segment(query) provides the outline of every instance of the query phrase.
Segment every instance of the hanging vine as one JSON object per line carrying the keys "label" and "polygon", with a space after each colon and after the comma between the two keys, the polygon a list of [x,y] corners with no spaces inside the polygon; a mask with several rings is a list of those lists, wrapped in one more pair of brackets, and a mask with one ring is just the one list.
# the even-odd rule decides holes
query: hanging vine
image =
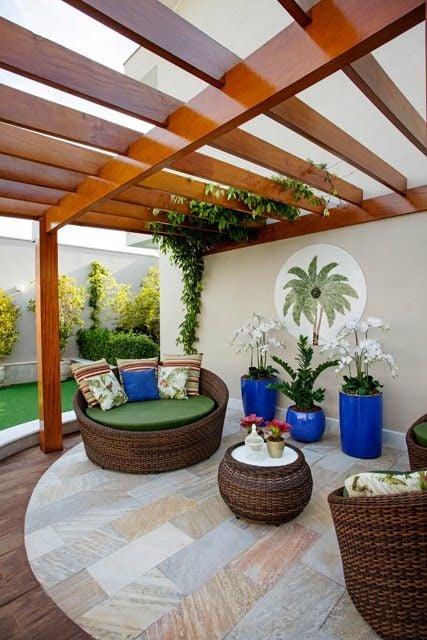
{"label": "hanging vine", "polygon": [[[203,253],[228,241],[244,242],[249,240],[254,230],[244,224],[248,219],[248,214],[219,204],[193,200],[173,195],[170,201],[180,204],[188,203],[190,215],[162,210],[154,210],[154,214],[162,213],[168,217],[168,224],[154,222],[149,225],[154,241],[158,243],[161,251],[169,255],[172,263],[180,269],[182,277],[183,287],[181,299],[185,310],[184,318],[180,325],[176,344],[182,346],[184,353],[189,354],[196,353],[195,345],[198,341],[197,332],[199,325],[198,318],[201,308],[201,296],[203,289],[203,274],[204,268]],[[235,200],[246,205],[253,219],[267,218],[271,214],[292,222],[300,216],[300,209],[295,205],[279,202],[244,190],[231,187],[226,189],[216,184],[208,183],[204,193],[219,198],[226,196],[228,200]],[[315,206],[325,206],[325,200],[315,194],[307,185],[283,176],[272,176],[273,181],[292,194],[292,199],[297,203],[303,198]],[[180,226],[187,220],[191,221],[192,227]],[[206,223],[211,227],[207,232]]]}

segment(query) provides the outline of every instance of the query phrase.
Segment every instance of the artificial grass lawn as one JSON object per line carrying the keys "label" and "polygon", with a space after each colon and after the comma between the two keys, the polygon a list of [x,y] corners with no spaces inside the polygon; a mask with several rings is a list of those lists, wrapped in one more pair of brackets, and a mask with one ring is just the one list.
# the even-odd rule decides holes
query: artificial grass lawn
{"label": "artificial grass lawn", "polygon": [[[0,388],[0,430],[33,420],[38,418],[37,382],[29,382]],[[77,385],[72,378],[61,383],[62,412],[69,411],[72,409],[73,398],[77,389]]]}

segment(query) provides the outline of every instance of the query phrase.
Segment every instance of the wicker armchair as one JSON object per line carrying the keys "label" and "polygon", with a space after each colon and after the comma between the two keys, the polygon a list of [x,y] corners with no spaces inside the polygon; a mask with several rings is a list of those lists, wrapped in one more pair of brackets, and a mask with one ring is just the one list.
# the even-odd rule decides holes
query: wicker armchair
{"label": "wicker armchair", "polygon": [[423,447],[418,444],[415,439],[413,430],[416,425],[427,421],[427,413],[414,422],[406,433],[406,441],[410,466],[411,470],[427,470],[427,447]]}
{"label": "wicker armchair", "polygon": [[328,499],[340,549],[347,590],[358,611],[370,626],[385,640],[427,640],[427,611],[425,591],[425,581],[427,566],[427,493],[410,493],[386,496],[364,497],[343,497],[343,487],[328,495]]}
{"label": "wicker armchair", "polygon": [[90,419],[86,414],[87,403],[80,391],[76,393],[73,406],[80,428],[85,449],[88,457],[102,468],[129,473],[152,473],[175,470],[190,466],[210,457],[220,445],[229,393],[225,383],[215,374],[205,369],[201,369],[200,382],[200,393],[210,397],[216,402],[216,408],[207,416],[193,423],[175,429],[155,431],[128,431],[111,428],[100,424]]}

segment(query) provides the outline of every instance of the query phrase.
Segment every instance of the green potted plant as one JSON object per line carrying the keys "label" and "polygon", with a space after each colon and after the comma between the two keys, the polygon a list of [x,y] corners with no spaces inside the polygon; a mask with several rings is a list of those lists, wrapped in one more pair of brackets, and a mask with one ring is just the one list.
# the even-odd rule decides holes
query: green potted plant
{"label": "green potted plant", "polygon": [[340,392],[339,405],[341,445],[343,452],[353,457],[370,459],[380,457],[382,449],[382,412],[383,396],[381,390],[383,385],[370,374],[372,365],[383,362],[388,365],[394,378],[397,374],[397,367],[391,354],[385,353],[378,341],[370,338],[368,334],[370,330],[380,329],[385,332],[389,329],[389,325],[380,319],[369,317],[356,322],[352,320],[348,321],[335,339],[324,346],[322,351],[327,351],[338,356],[338,371],[347,370]]}
{"label": "green potted plant", "polygon": [[314,386],[317,379],[322,372],[328,368],[338,364],[338,360],[330,360],[320,363],[315,369],[311,366],[313,355],[313,348],[309,345],[307,336],[300,335],[298,342],[298,353],[296,360],[299,368],[295,369],[288,363],[276,356],[272,356],[273,361],[282,367],[289,377],[290,381],[280,381],[270,384],[270,388],[277,389],[294,402],[292,406],[288,408],[285,421],[291,425],[291,435],[296,440],[304,442],[311,442],[321,439],[325,429],[325,416],[322,408],[316,404],[323,402],[325,395],[325,389]]}
{"label": "green potted plant", "polygon": [[[19,338],[19,333],[16,327],[17,322],[21,314],[21,311],[9,295],[2,289],[0,289],[0,360],[10,354],[15,344]],[[0,365],[0,383],[3,382],[5,375],[5,369],[3,365]]]}
{"label": "green potted plant", "polygon": [[234,333],[230,340],[231,344],[239,343],[236,353],[245,352],[250,352],[250,365],[247,373],[241,377],[241,389],[244,412],[246,416],[253,414],[260,416],[266,421],[272,420],[275,416],[277,391],[269,385],[276,379],[274,374],[278,371],[267,363],[270,347],[284,347],[284,344],[270,333],[284,329],[284,323],[274,319],[267,319],[258,313],[254,313],[252,318],[244,325]]}

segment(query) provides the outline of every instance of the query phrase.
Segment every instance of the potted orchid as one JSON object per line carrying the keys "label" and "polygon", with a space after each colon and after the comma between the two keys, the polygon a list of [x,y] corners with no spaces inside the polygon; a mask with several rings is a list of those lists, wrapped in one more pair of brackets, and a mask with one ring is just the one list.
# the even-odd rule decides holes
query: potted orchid
{"label": "potted orchid", "polygon": [[284,329],[284,323],[275,319],[267,319],[259,313],[254,313],[251,319],[231,335],[230,344],[239,344],[236,353],[250,353],[250,363],[248,372],[241,377],[241,388],[242,398],[245,415],[249,415],[254,413],[258,416],[262,416],[265,421],[272,420],[275,414],[277,390],[267,388],[268,384],[276,380],[274,375],[277,371],[268,362],[269,348],[284,348],[284,344],[273,334]]}
{"label": "potted orchid", "polygon": [[323,346],[323,350],[333,352],[338,360],[337,372],[347,371],[343,376],[344,381],[341,388],[339,405],[341,440],[343,451],[349,455],[360,458],[376,458],[381,455],[382,441],[382,410],[383,396],[381,390],[383,386],[371,373],[373,366],[384,362],[390,369],[393,377],[397,376],[397,367],[391,354],[384,352],[379,342],[369,336],[369,331],[376,330],[388,331],[390,325],[377,318],[369,317],[358,321],[351,320],[347,322],[339,333],[336,339]]}

